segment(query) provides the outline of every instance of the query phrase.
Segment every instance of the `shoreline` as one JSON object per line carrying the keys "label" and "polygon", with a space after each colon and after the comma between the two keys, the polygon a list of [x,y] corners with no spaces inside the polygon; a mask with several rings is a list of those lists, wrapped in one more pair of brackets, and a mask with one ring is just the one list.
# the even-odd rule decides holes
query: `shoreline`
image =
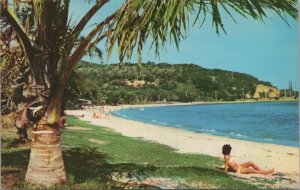
{"label": "shoreline", "polygon": [[[299,104],[298,100],[293,100],[287,99],[289,100],[275,100],[257,101],[253,100],[243,101],[234,101],[212,102],[191,102],[187,103],[177,102],[164,103],[144,104],[137,104],[133,105],[127,104],[123,105],[111,106],[109,105],[103,106],[109,110],[112,110],[110,114],[116,117],[131,121],[134,121],[146,124],[155,125],[163,127],[173,128],[174,129],[185,130],[201,134],[205,134],[214,136],[218,137],[222,137],[239,140],[244,141],[255,142],[259,143],[276,145],[290,147],[299,148],[300,142],[296,145],[281,144],[260,140],[262,141],[256,140],[252,140],[237,138],[215,134],[205,132],[195,131],[190,130],[183,128],[179,128],[174,126],[166,125],[139,120],[131,119],[114,113],[112,112],[118,111],[124,109],[139,108],[154,107],[175,106],[187,106],[204,105],[225,104],[237,104],[258,103],[279,102],[298,102]],[[299,151],[300,153],[300,148]]]}
{"label": "shoreline", "polygon": [[[298,188],[300,184],[299,181],[299,148],[291,146],[281,145],[266,143],[249,141],[220,136],[213,135],[205,133],[199,133],[183,129],[158,125],[131,120],[111,115],[107,118],[92,118],[93,113],[99,113],[99,109],[95,110],[69,110],[65,112],[69,115],[78,116],[84,114],[84,117],[79,119],[88,121],[92,124],[109,128],[122,135],[134,138],[140,138],[144,140],[166,145],[176,149],[174,150],[181,153],[204,154],[224,159],[221,150],[221,149],[224,144],[231,144],[232,148],[232,154],[238,162],[240,164],[250,160],[256,163],[264,169],[275,167],[275,172],[283,174],[295,182],[291,184],[283,184],[279,183],[280,187]],[[114,111],[121,109],[145,107],[181,105],[195,105],[195,103],[181,103],[177,104],[160,104],[109,106],[105,106],[105,109],[110,109]],[[243,175],[243,177],[250,178],[251,176],[264,177],[260,175],[251,174],[249,175]]]}
{"label": "shoreline", "polygon": [[113,114],[109,114],[114,117],[119,118],[130,121],[138,122],[144,124],[154,125],[156,126],[165,127],[177,130],[182,130],[197,133],[195,134],[200,134],[209,135],[217,137],[222,137],[232,139],[243,141],[250,142],[266,144],[272,145],[276,145],[286,147],[299,148],[299,144],[298,146],[287,145],[283,144],[270,143],[272,142],[256,141],[252,140],[235,138],[227,136],[220,135],[216,134],[207,133],[207,132],[194,131],[183,128],[176,127],[168,125],[158,124],[160,123],[154,123],[143,121],[142,121],[131,119],[124,117]]}
{"label": "shoreline", "polygon": [[[202,105],[221,104],[230,104],[249,103],[258,103],[277,102],[296,102],[300,103],[299,100],[300,99],[281,99],[277,100],[273,99],[262,99],[258,100],[250,99],[245,99],[245,100],[225,101],[213,101],[209,102],[205,101],[191,102],[159,102],[140,104],[130,104],[114,105],[116,106],[110,105],[105,105],[104,107],[106,108],[113,109],[113,111],[116,111],[120,109],[138,108],[145,107],[153,107],[168,106],[195,105]],[[100,106],[96,106],[95,110],[99,110]]]}

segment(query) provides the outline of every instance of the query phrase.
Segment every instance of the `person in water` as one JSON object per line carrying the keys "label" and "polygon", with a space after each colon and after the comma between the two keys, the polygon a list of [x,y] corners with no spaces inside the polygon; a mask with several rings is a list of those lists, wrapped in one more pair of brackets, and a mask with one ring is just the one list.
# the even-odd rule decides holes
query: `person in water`
{"label": "person in water", "polygon": [[235,172],[235,173],[246,174],[256,173],[259,174],[270,174],[274,172],[274,168],[269,170],[263,170],[253,162],[251,161],[249,161],[245,163],[239,165],[234,161],[230,155],[231,149],[232,149],[230,145],[229,144],[225,144],[222,148],[222,153],[224,156],[225,172],[227,173],[229,169]]}

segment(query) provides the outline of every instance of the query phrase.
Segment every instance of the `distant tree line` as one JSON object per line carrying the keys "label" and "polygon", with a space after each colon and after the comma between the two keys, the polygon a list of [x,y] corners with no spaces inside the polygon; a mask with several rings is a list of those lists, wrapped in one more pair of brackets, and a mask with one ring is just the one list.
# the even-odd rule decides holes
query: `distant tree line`
{"label": "distant tree line", "polygon": [[[207,69],[194,64],[178,64],[160,63],[156,64],[152,62],[143,63],[141,66],[131,63],[126,63],[121,66],[114,64],[104,65],[106,64],[96,64],[85,62],[81,62],[74,71],[74,75],[70,80],[66,93],[66,97],[68,97],[70,102],[79,98],[83,98],[91,100],[94,104],[109,104],[113,105],[120,104],[128,104],[147,103],[161,101],[191,102],[194,101],[231,101],[245,98],[246,93],[254,94],[255,90],[257,84],[263,84],[269,86],[273,85],[269,82],[261,81],[251,75],[235,72],[216,69]],[[129,84],[135,82],[138,84],[135,86]]]}

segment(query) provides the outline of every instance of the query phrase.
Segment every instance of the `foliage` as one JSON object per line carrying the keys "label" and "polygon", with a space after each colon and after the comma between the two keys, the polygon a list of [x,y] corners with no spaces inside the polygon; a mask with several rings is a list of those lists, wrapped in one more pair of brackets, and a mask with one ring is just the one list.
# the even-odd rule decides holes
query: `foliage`
{"label": "foliage", "polygon": [[[12,9],[7,7],[8,1],[4,0],[1,5],[4,12],[4,16],[10,18],[10,22],[17,31],[25,52],[29,53],[31,47],[27,40],[31,40],[34,43],[45,43],[44,45],[49,46],[45,41],[51,39],[56,46],[51,53],[57,53],[63,57],[71,56],[69,61],[77,62],[84,54],[89,53],[93,49],[97,49],[96,46],[101,40],[106,39],[106,45],[108,58],[114,46],[117,42],[119,58],[122,63],[124,56],[131,57],[134,48],[137,47],[138,55],[140,55],[146,40],[151,37],[158,56],[159,54],[159,48],[164,46],[167,40],[174,42],[178,49],[180,40],[186,38],[189,27],[198,23],[202,26],[208,15],[212,16],[212,24],[218,34],[221,30],[225,32],[225,27],[222,21],[223,16],[222,12],[236,21],[234,12],[246,18],[251,18],[263,21],[268,17],[267,10],[276,13],[287,23],[286,15],[297,18],[297,0],[291,0],[272,1],[262,0],[247,0],[243,1],[219,0],[212,1],[202,0],[170,0],[149,1],[139,0],[131,0],[125,1],[123,5],[108,17],[95,25],[86,36],[80,36],[87,23],[94,15],[98,11],[106,4],[112,2],[107,0],[88,1],[94,5],[79,22],[76,26],[70,24],[68,16],[70,0],[46,1],[35,0],[29,1],[14,1]],[[55,15],[49,15],[50,11],[55,11]],[[32,36],[31,39],[26,39],[25,35]],[[103,53],[96,50],[96,54],[101,55]],[[69,67],[75,64],[70,63]],[[44,8],[48,7],[48,11]],[[57,65],[52,63],[53,66]]]}
{"label": "foliage", "polygon": [[150,38],[155,49],[156,55],[159,55],[160,48],[164,46],[167,41],[173,42],[178,49],[181,39],[186,39],[190,25],[199,23],[201,27],[206,20],[207,15],[211,15],[212,24],[219,35],[220,29],[226,33],[222,18],[223,18],[222,11],[235,21],[234,12],[246,18],[251,18],[263,21],[267,16],[266,10],[270,10],[270,12],[274,12],[280,16],[286,22],[286,14],[290,15],[293,19],[298,17],[297,7],[297,0],[291,0],[272,1],[266,0],[246,0],[242,1],[222,0],[162,0],[156,1],[134,0],[130,0],[125,2],[123,7],[117,10],[110,26],[107,41],[108,47],[108,57],[109,57],[115,44],[117,44],[120,62],[122,63],[125,56],[129,58],[136,47],[139,58],[138,62],[141,63],[141,53],[144,45],[148,38]]}
{"label": "foliage", "polygon": [[[107,104],[127,104],[146,103],[165,100],[170,101],[188,102],[193,101],[222,101],[243,99],[243,94],[249,93],[253,95],[257,84],[263,84],[273,86],[268,82],[260,81],[253,76],[241,73],[221,70],[217,69],[206,69],[194,64],[173,64],[163,63],[155,64],[150,62],[142,64],[142,74],[138,65],[131,63],[125,63],[120,70],[115,64],[109,65],[100,65],[83,62],[74,69],[76,74],[69,86],[70,89],[75,89],[70,95],[70,102],[80,98],[91,99],[94,103],[99,104],[101,99],[105,99]],[[145,81],[145,85],[134,87],[129,85],[125,82],[134,82]]]}
{"label": "foliage", "polygon": [[1,18],[0,21],[1,25],[0,42],[1,48],[0,59],[1,63],[0,67],[1,73],[1,113],[3,114],[13,111],[11,110],[16,110],[18,104],[25,100],[23,96],[22,92],[25,82],[26,74],[27,76],[29,66],[27,61],[22,50],[17,41],[16,34],[11,26],[9,26],[4,18]]}

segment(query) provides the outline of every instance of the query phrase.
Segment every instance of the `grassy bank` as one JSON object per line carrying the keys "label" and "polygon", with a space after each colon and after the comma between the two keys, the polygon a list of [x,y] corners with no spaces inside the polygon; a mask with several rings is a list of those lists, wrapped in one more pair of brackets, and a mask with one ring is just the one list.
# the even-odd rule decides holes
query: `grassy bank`
{"label": "grassy bank", "polygon": [[[232,188],[236,189],[247,188],[255,188],[255,187],[230,175],[226,175],[221,168],[222,162],[220,159],[204,155],[197,155],[176,153],[174,149],[154,142],[145,141],[140,139],[125,137],[106,128],[95,126],[79,120],[73,117],[67,117],[69,127],[62,130],[62,140],[64,161],[68,175],[68,183],[62,186],[55,187],[61,189],[73,189],[130,188]],[[16,137],[7,132],[2,136],[2,185],[9,188],[33,188],[24,183],[24,178],[29,158],[29,145],[18,146],[16,142]]]}

